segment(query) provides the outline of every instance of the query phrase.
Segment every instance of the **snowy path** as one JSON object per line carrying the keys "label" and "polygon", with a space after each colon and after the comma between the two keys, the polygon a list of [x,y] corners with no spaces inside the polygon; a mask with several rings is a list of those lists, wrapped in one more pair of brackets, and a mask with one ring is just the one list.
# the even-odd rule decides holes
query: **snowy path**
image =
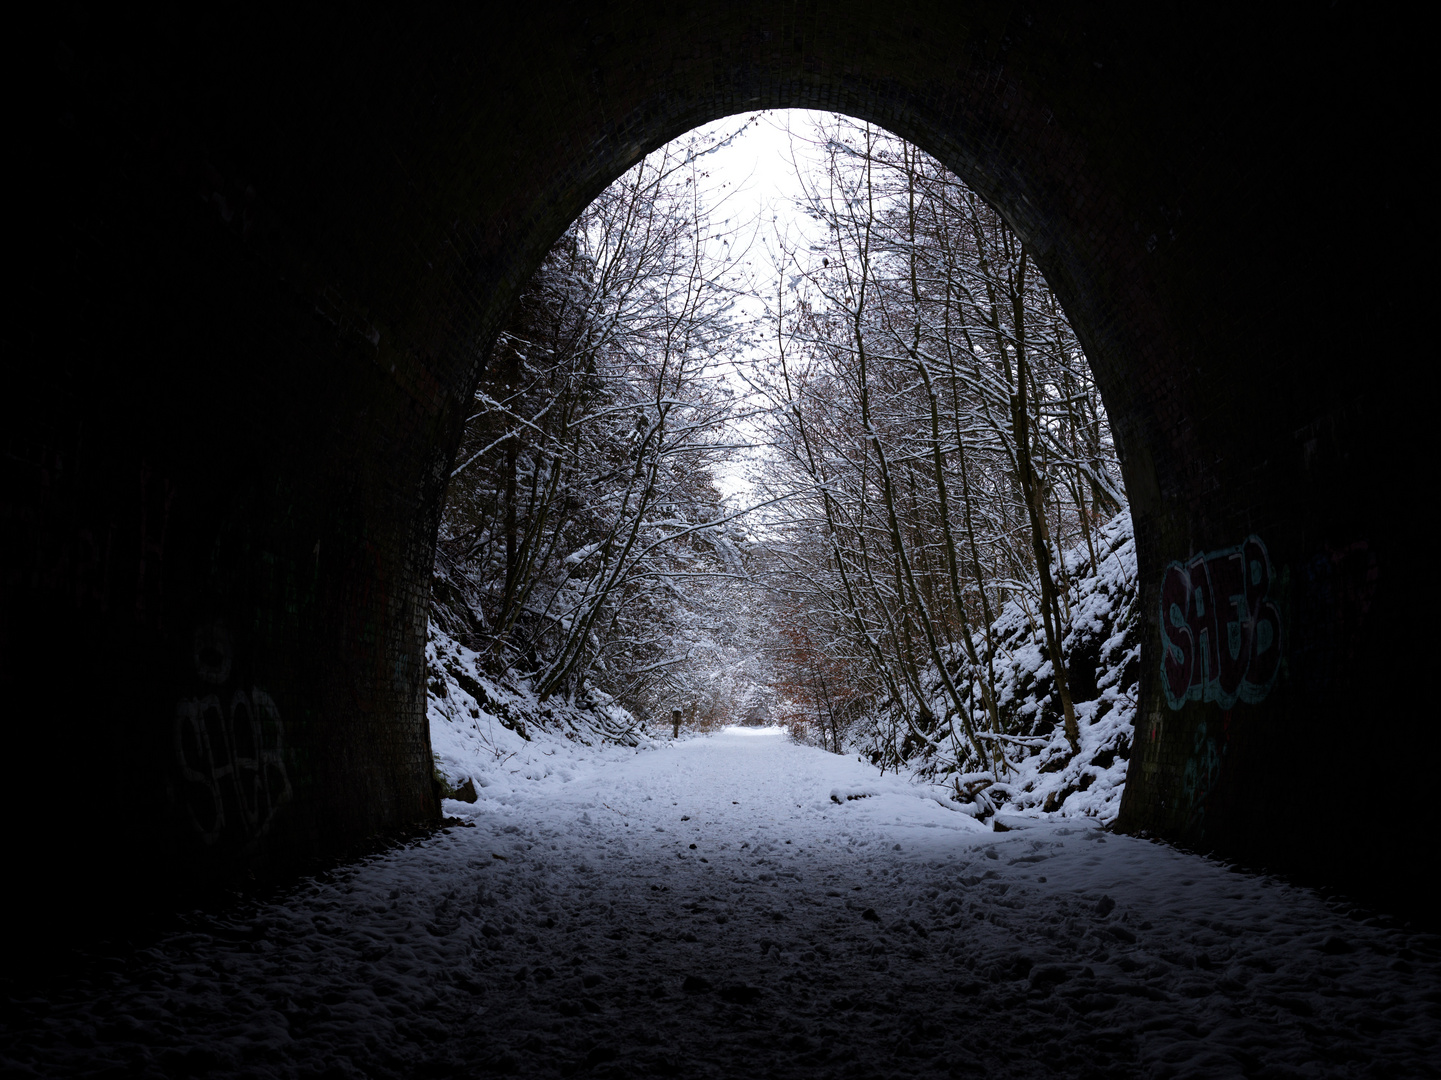
{"label": "snowy path", "polygon": [[477,805],[445,804],[474,823],[304,885],[283,901],[207,918],[46,1001],[10,1001],[0,1057],[16,1075],[217,1076],[437,1077],[520,1076],[848,1077],[893,1076],[1437,1076],[1441,1042],[1441,962],[1436,939],[1338,915],[1313,894],[1135,839],[1045,823],[997,835],[892,776],[764,733],[734,731],[643,752],[546,749],[496,770]]}

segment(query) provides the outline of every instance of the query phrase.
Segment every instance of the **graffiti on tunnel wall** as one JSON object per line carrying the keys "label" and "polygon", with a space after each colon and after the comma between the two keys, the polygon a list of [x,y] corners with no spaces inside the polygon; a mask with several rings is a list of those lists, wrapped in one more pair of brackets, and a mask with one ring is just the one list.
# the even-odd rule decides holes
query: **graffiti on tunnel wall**
{"label": "graffiti on tunnel wall", "polygon": [[221,627],[211,624],[196,629],[193,659],[197,678],[215,688],[211,692],[180,700],[176,706],[173,731],[174,760],[179,779],[177,795],[186,821],[200,841],[209,847],[224,838],[233,842],[250,843],[266,833],[279,809],[291,798],[292,789],[285,762],[283,721],[272,697],[260,687],[229,686],[234,661],[229,637]]}
{"label": "graffiti on tunnel wall", "polygon": [[1167,565],[1160,594],[1160,624],[1162,640],[1162,685],[1170,709],[1180,709],[1189,699],[1215,703],[1228,710],[1238,701],[1255,704],[1266,696],[1277,678],[1283,646],[1280,609],[1270,595],[1273,573],[1266,547],[1254,534],[1237,545]]}
{"label": "graffiti on tunnel wall", "polygon": [[1221,775],[1230,741],[1230,710],[1222,713],[1223,719],[1220,741],[1208,731],[1207,723],[1203,721],[1196,726],[1192,738],[1192,750],[1182,774],[1181,791],[1183,805],[1189,807],[1188,828],[1203,826],[1209,798]]}

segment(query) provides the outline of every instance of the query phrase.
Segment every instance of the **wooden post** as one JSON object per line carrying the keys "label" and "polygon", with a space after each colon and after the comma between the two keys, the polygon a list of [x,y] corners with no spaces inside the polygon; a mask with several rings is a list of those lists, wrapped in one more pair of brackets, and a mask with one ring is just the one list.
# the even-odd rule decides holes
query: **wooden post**
{"label": "wooden post", "polygon": [[672,709],[673,734],[673,738],[678,738],[682,719],[682,710],[678,707]]}

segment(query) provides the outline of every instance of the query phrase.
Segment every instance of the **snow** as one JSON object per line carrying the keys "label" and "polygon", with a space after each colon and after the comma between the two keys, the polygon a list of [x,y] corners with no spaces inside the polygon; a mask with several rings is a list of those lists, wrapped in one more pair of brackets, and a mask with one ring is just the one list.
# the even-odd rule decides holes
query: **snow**
{"label": "snow", "polygon": [[[1133,736],[1140,651],[1136,611],[1138,598],[1135,544],[1130,512],[1123,510],[1094,532],[1097,565],[1091,566],[1090,548],[1083,544],[1063,553],[1070,618],[1062,645],[1074,680],[1078,653],[1095,654],[1095,696],[1073,702],[1079,729],[1079,751],[1073,754],[1065,740],[1053,663],[1044,657],[1044,633],[1034,616],[1034,602],[1007,601],[990,628],[995,645],[996,698],[1002,718],[1014,729],[999,740],[1006,752],[1006,765],[999,770],[979,763],[959,731],[940,741],[942,752],[923,748],[903,764],[917,779],[948,783],[954,796],[984,819],[999,810],[1047,820],[1086,819],[1108,826],[1118,817]],[[850,745],[873,761],[896,761],[905,755],[907,727],[894,701],[853,731]],[[984,733],[989,725],[981,707],[980,680],[963,652],[955,650],[953,676],[975,707],[973,726]],[[934,716],[949,716],[949,701],[934,663],[921,674]],[[978,630],[972,643],[981,657],[987,653],[987,636]]]}
{"label": "snow", "polygon": [[737,729],[664,743],[586,745],[543,729],[462,761],[480,798],[444,806],[460,823],[423,841],[306,881],[279,898],[192,917],[149,947],[94,962],[43,998],[12,994],[0,1046],[8,1075],[439,1077],[499,1074],[630,1076],[1436,1076],[1441,1007],[1441,949],[1436,938],[1330,903],[1313,892],[1143,840],[1109,834],[1087,818],[1047,820],[1001,812],[1001,833],[952,808],[945,790],[790,741],[776,729]]}
{"label": "snow", "polygon": [[540,779],[554,771],[554,762],[535,759],[531,740],[542,737],[549,758],[560,754],[564,760],[603,740],[635,746],[646,740],[635,717],[606,694],[592,687],[586,701],[578,703],[555,698],[549,704],[541,705],[528,681],[510,672],[504,682],[487,676],[475,651],[456,640],[432,620],[427,647],[427,714],[437,772],[451,791],[470,779],[479,787],[492,783],[488,768],[525,753],[527,779]]}

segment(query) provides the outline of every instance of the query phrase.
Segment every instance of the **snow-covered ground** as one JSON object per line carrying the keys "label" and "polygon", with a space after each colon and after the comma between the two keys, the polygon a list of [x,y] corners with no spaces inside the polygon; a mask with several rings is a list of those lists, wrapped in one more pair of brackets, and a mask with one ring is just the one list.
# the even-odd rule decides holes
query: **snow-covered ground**
{"label": "snow-covered ground", "polygon": [[1005,817],[1014,828],[999,834],[945,804],[934,789],[789,741],[776,730],[733,730],[672,744],[592,747],[542,736],[487,766],[477,803],[445,803],[465,825],[304,884],[277,901],[201,917],[137,954],[99,962],[46,998],[10,1001],[0,1052],[11,1075],[432,1077],[519,1076],[1198,1076],[1437,1076],[1441,1046],[1441,949],[1436,938],[1348,916],[1311,892],[1079,822]]}

